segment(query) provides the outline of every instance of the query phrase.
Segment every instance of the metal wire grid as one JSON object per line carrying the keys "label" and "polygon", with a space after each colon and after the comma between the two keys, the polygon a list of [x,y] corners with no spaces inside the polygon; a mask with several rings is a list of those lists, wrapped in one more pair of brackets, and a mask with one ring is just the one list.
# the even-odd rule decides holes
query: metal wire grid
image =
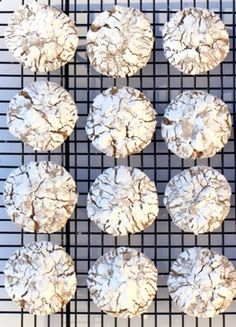
{"label": "metal wire grid", "polygon": [[[108,1],[96,0],[51,0],[38,2],[56,6],[70,15],[77,25],[80,38],[80,44],[75,57],[65,68],[49,74],[34,74],[23,68],[11,58],[4,44],[3,33],[10,15],[15,8],[30,1],[10,0],[1,0],[0,5],[0,150],[0,190],[2,195],[3,184],[10,171],[22,164],[35,160],[50,160],[62,164],[76,180],[80,195],[78,204],[74,215],[61,232],[50,235],[23,233],[7,217],[1,198],[0,209],[0,327],[10,324],[21,327],[53,327],[58,326],[127,327],[206,327],[233,327],[236,323],[236,300],[226,312],[212,319],[199,319],[191,318],[183,314],[172,304],[167,291],[166,282],[169,270],[173,261],[184,248],[194,246],[206,246],[226,255],[236,266],[235,199],[235,118],[235,9],[236,5],[234,0],[185,1],[173,0]],[[4,289],[3,269],[10,254],[19,247],[34,240],[50,240],[64,246],[75,262],[78,279],[78,291],[73,299],[63,312],[47,317],[36,317],[20,310],[9,299]],[[85,207],[87,194],[89,187],[96,177],[106,168],[117,164],[123,164],[138,167],[150,176],[157,184],[160,203],[160,210],[158,218],[152,226],[143,232],[130,236],[116,238],[103,233],[87,219]],[[140,154],[119,160],[107,157],[96,151],[88,141],[84,129],[86,119],[92,99],[104,89],[114,85],[121,86],[125,84],[140,89],[150,98],[158,112],[158,127],[152,143]],[[123,245],[133,247],[140,250],[153,259],[159,270],[159,289],[157,297],[147,313],[138,318],[123,320],[116,319],[104,314],[91,302],[85,283],[87,271],[96,259],[111,248]],[[187,89],[201,89],[219,96],[228,104],[233,120],[233,130],[229,142],[221,153],[208,160],[189,161],[179,159],[168,151],[160,135],[160,124],[164,109],[173,97]],[[126,79],[113,79],[100,76],[89,64],[85,50],[85,38],[88,27],[97,13],[110,8],[113,4],[117,4],[139,8],[148,16],[156,36],[155,48],[147,67],[134,76]],[[32,81],[46,79],[60,83],[69,91],[76,101],[80,118],[74,133],[66,143],[55,151],[46,153],[36,153],[10,135],[6,126],[6,111],[7,105],[12,96]],[[233,193],[230,213],[223,226],[212,233],[196,237],[189,233],[184,233],[172,224],[162,202],[165,185],[173,175],[185,168],[199,163],[210,165],[223,173],[231,184]],[[228,27],[231,43],[229,55],[221,65],[209,73],[195,77],[183,75],[167,64],[162,50],[161,29],[164,22],[168,20],[175,11],[189,6],[196,6],[210,8],[220,15]]]}

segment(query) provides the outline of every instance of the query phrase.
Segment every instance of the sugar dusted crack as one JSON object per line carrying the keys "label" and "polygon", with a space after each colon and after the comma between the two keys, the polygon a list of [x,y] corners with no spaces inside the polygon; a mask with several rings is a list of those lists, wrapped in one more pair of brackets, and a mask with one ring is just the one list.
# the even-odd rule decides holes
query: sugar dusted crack
{"label": "sugar dusted crack", "polygon": [[37,81],[25,88],[11,99],[7,113],[7,120],[10,133],[31,147],[35,150],[44,151],[52,150],[61,145],[68,136],[72,133],[78,118],[77,112],[77,108],[70,94],[62,87],[56,83],[43,81]]}
{"label": "sugar dusted crack", "polygon": [[97,16],[92,24],[90,29],[87,34],[87,52],[91,63],[98,72],[105,75],[113,77],[125,77],[126,75],[131,76],[146,65],[149,59],[153,45],[153,33],[149,22],[146,16],[137,9],[115,6],[109,11],[104,11]]}
{"label": "sugar dusted crack", "polygon": [[89,271],[87,282],[91,297],[98,307],[105,312],[113,316],[123,318],[139,316],[141,314],[147,311],[157,291],[157,281],[158,273],[156,268],[152,261],[143,254],[133,249],[122,247],[110,251],[98,259]]}
{"label": "sugar dusted crack", "polygon": [[5,288],[12,300],[18,305],[25,310],[36,315],[46,315],[58,312],[71,300],[76,290],[76,277],[73,260],[60,246],[47,242],[37,242],[22,247],[15,252],[9,259],[4,270],[5,278]]}
{"label": "sugar dusted crack", "polygon": [[220,255],[215,252],[208,249],[194,247],[182,252],[172,266],[167,283],[168,285],[170,295],[173,301],[182,311],[191,316],[197,317],[208,318],[213,317],[218,314],[225,311],[228,307],[233,299],[236,291],[236,272],[232,263],[224,256]]}
{"label": "sugar dusted crack", "polygon": [[150,226],[156,218],[158,213],[158,199],[155,184],[140,169],[121,166],[115,166],[117,167],[107,169],[100,175],[97,178],[91,187],[88,194],[87,201],[87,213],[89,218],[101,229],[105,232],[114,235],[126,235],[129,233],[136,233],[141,231]]}
{"label": "sugar dusted crack", "polygon": [[111,88],[98,95],[94,100],[86,124],[86,131],[89,138],[97,149],[109,156],[124,157],[141,151],[150,143],[156,127],[156,113],[151,103],[146,96],[139,91],[129,87],[122,87],[124,88],[117,89]]}
{"label": "sugar dusted crack", "polygon": [[55,163],[42,161],[40,162],[32,162],[16,169],[11,172],[6,181],[4,188],[4,201],[9,217],[22,228],[26,231],[33,232],[51,233],[60,230],[65,224],[72,214],[77,202],[77,194],[75,182],[70,174],[62,167]]}

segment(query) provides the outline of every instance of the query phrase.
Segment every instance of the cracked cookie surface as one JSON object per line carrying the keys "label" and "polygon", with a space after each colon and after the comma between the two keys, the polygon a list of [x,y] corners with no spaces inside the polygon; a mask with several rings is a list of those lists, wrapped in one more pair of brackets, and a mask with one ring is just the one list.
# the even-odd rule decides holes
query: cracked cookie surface
{"label": "cracked cookie surface", "polygon": [[219,65],[226,57],[229,51],[229,36],[226,28],[220,17],[213,12],[206,9],[192,8],[188,8],[178,12],[164,25],[163,34],[163,44],[166,57],[173,66],[182,72],[193,75],[202,73],[212,69]]}
{"label": "cracked cookie surface", "polygon": [[88,194],[87,201],[87,213],[89,218],[103,231],[114,236],[132,234],[139,232],[150,226],[154,221],[158,213],[158,201],[155,183],[149,179],[149,177],[140,170],[136,168],[121,166],[115,166],[117,167],[107,169],[100,175],[97,178],[91,187]]}
{"label": "cracked cookie surface", "polygon": [[76,184],[72,177],[64,168],[57,164],[52,162],[40,161],[42,162],[32,162],[22,166],[12,171],[8,177],[5,183],[3,195],[5,206],[10,219],[26,231],[31,232],[52,233],[60,230],[66,223],[72,214],[77,202]]}
{"label": "cracked cookie surface", "polygon": [[234,266],[227,258],[208,249],[194,247],[196,248],[191,248],[181,253],[173,265],[167,282],[170,295],[173,301],[179,308],[182,311],[190,316],[206,318],[214,317],[216,315],[224,311],[228,308],[236,293],[236,272]]}
{"label": "cracked cookie surface", "polygon": [[96,305],[106,313],[116,317],[124,318],[137,316],[147,311],[157,291],[157,284],[158,272],[153,262],[143,254],[131,248],[120,247],[107,253],[98,259],[88,273],[87,285],[90,292],[90,295]]}
{"label": "cracked cookie surface", "polygon": [[57,8],[41,4],[35,2],[22,6],[16,10],[11,17],[5,32],[5,42],[11,54],[22,64],[33,71],[44,72],[55,70],[64,65],[74,56],[78,43],[78,34],[74,22],[63,12]]}
{"label": "cracked cookie surface", "polygon": [[36,242],[24,246],[17,250],[8,260],[4,271],[5,277],[5,287],[8,294],[14,303],[23,309],[35,315],[47,315],[55,313],[61,310],[72,298],[76,290],[76,277],[73,260],[61,247],[50,242]]}
{"label": "cracked cookie surface", "polygon": [[197,235],[203,233],[210,232],[219,227],[229,213],[230,208],[231,188],[225,177],[216,170],[210,167],[202,166],[197,166],[185,170],[174,176],[169,182],[166,187],[163,201],[174,223],[180,228],[188,232],[192,232]]}
{"label": "cracked cookie surface", "polygon": [[46,151],[53,150],[58,147],[70,136],[74,129],[78,117],[77,112],[77,108],[71,95],[62,87],[56,83],[44,81],[36,81],[25,88],[11,99],[7,113],[7,121],[10,133],[35,150],[42,151]]}
{"label": "cracked cookie surface", "polygon": [[127,156],[141,151],[150,143],[156,127],[156,113],[150,101],[144,94],[137,90],[129,87],[118,88],[114,87],[104,91],[95,98],[89,113],[86,126],[86,131],[88,136],[95,148],[109,156],[113,156],[117,158]]}
{"label": "cracked cookie surface", "polygon": [[100,73],[115,78],[120,77],[131,76],[146,65],[149,60],[154,41],[153,34],[150,24],[146,16],[138,10],[133,8],[127,8],[118,6],[114,6],[110,11],[104,11],[97,16],[93,22],[87,34],[87,52],[91,65]]}
{"label": "cracked cookie surface", "polygon": [[168,107],[166,108],[162,122],[162,136],[168,147],[168,149],[181,158],[186,159],[208,158],[213,156],[222,149],[229,139],[231,131],[231,117],[226,104],[219,98],[202,91],[198,91],[187,91],[177,96],[175,100],[172,100]]}

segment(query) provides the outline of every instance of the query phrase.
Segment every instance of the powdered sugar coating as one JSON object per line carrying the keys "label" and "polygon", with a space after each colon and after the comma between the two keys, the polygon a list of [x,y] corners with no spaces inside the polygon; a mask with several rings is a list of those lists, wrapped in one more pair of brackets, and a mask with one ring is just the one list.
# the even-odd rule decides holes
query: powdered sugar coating
{"label": "powdered sugar coating", "polygon": [[140,170],[136,168],[121,166],[117,166],[113,168],[109,168],[99,175],[91,187],[88,194],[87,201],[87,213],[89,218],[103,231],[114,236],[132,234],[142,231],[153,223],[158,213],[158,201],[155,183],[150,180],[149,177]]}
{"label": "powdered sugar coating", "polygon": [[212,69],[219,65],[226,57],[229,51],[229,36],[226,28],[220,17],[213,12],[207,9],[191,8],[187,8],[182,11],[177,12],[164,26],[163,33],[163,42],[165,55],[171,64],[179,70],[187,74],[191,74],[193,75],[202,73]]}
{"label": "powdered sugar coating", "polygon": [[104,11],[97,16],[93,22],[87,34],[87,52],[92,66],[100,73],[114,78],[121,77],[130,76],[134,74],[140,69],[146,66],[150,56],[154,41],[153,34],[150,24],[146,16],[138,10],[133,8],[127,8],[119,6],[115,6],[109,11]]}
{"label": "powdered sugar coating", "polygon": [[7,121],[10,133],[35,150],[44,151],[53,150],[62,144],[73,131],[78,118],[77,113],[77,108],[70,94],[62,87],[56,83],[44,81],[36,81],[14,96],[10,102],[7,114]]}
{"label": "powdered sugar coating", "polygon": [[22,166],[12,171],[8,177],[5,183],[3,196],[8,215],[13,221],[26,231],[31,232],[52,233],[60,230],[66,223],[72,214],[77,202],[76,184],[72,177],[64,168],[57,164],[52,162],[40,161],[42,162],[32,162]]}
{"label": "powdered sugar coating", "polygon": [[222,149],[229,139],[231,131],[231,117],[226,104],[219,98],[202,91],[187,91],[175,97],[177,98],[171,102],[165,111],[162,123],[162,136],[167,144],[169,150],[171,151],[181,158],[186,159],[208,158],[213,156]]}
{"label": "powdered sugar coating", "polygon": [[88,137],[97,149],[109,156],[115,156],[116,158],[123,157],[142,151],[150,142],[155,131],[156,123],[156,113],[151,103],[144,94],[137,90],[129,87],[123,87],[119,89],[114,87],[104,91],[95,98],[87,119],[86,130]]}
{"label": "powdered sugar coating", "polygon": [[171,216],[173,222],[180,228],[188,232],[192,232],[197,235],[203,233],[210,232],[219,227],[229,213],[230,207],[231,188],[225,177],[213,168],[204,166],[197,166],[185,170],[173,177],[166,186],[163,202]]}
{"label": "powdered sugar coating", "polygon": [[90,296],[98,307],[105,312],[115,317],[124,318],[137,316],[147,311],[157,291],[157,281],[158,273],[156,268],[152,261],[142,253],[130,248],[120,247],[107,253],[98,259],[88,273],[87,284],[90,292]]}
{"label": "powdered sugar coating", "polygon": [[48,315],[60,311],[72,298],[76,290],[76,277],[73,260],[61,247],[50,242],[36,242],[25,246],[16,251],[9,259],[6,265],[4,273],[5,275],[5,287],[8,294],[13,301],[24,310],[36,315]]}
{"label": "powdered sugar coating", "polygon": [[11,54],[22,64],[33,71],[46,72],[55,70],[64,65],[74,56],[78,43],[78,34],[74,22],[65,13],[58,9],[47,5],[39,4],[33,1],[32,3],[22,6],[13,13],[5,32],[5,42]]}
{"label": "powdered sugar coating", "polygon": [[207,318],[212,317],[224,311],[228,308],[236,293],[236,272],[231,262],[224,256],[218,254],[208,249],[194,247],[182,252],[172,266],[168,281],[168,286],[170,295],[174,303],[178,306],[180,310],[191,316]]}

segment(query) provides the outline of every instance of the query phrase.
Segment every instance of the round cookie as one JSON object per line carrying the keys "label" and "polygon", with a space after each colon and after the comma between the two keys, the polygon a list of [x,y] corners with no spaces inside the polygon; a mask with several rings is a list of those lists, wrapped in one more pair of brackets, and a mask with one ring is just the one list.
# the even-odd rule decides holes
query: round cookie
{"label": "round cookie", "polygon": [[236,293],[236,272],[231,262],[224,256],[218,254],[208,249],[194,247],[182,252],[172,266],[167,283],[169,289],[169,293],[173,301],[179,308],[182,311],[190,316],[196,317],[209,318],[223,312],[228,308]]}
{"label": "round cookie", "polygon": [[78,36],[76,27],[73,21],[63,12],[57,8],[34,2],[33,3],[22,6],[13,13],[5,32],[5,42],[11,54],[22,64],[33,71],[46,72],[55,70],[63,66],[74,56],[78,43]]}
{"label": "round cookie", "polygon": [[37,81],[25,88],[11,99],[7,113],[7,121],[10,133],[35,150],[42,151],[46,151],[53,150],[58,147],[70,136],[73,131],[78,118],[77,113],[77,108],[70,94],[62,87],[56,83],[44,81]]}
{"label": "round cookie", "polygon": [[4,270],[5,278],[5,289],[12,300],[21,308],[35,315],[49,315],[60,311],[72,298],[76,290],[76,277],[73,260],[61,247],[50,242],[36,242],[19,248],[9,259]]}
{"label": "round cookie", "polygon": [[231,131],[231,117],[226,104],[219,98],[202,91],[187,91],[175,97],[177,98],[171,102],[165,111],[162,123],[162,136],[168,147],[168,149],[181,158],[186,159],[208,158],[213,156],[222,149],[229,139]]}
{"label": "round cookie", "polygon": [[100,73],[114,78],[121,77],[130,76],[134,74],[140,69],[146,66],[150,56],[154,41],[153,34],[150,24],[146,16],[137,9],[117,6],[115,6],[109,11],[104,11],[97,16],[93,22],[87,34],[87,52],[91,65]]}
{"label": "round cookie", "polygon": [[71,175],[62,167],[56,163],[43,161],[41,162],[32,162],[22,166],[12,171],[5,182],[3,197],[7,212],[12,221],[21,227],[24,231],[31,232],[52,233],[60,230],[66,223],[72,214],[77,202],[76,184]]}
{"label": "round cookie", "polygon": [[113,156],[117,158],[124,157],[140,152],[150,143],[156,127],[156,113],[151,103],[145,95],[138,90],[128,87],[117,88],[113,87],[104,91],[95,98],[87,119],[86,130],[88,137],[92,142],[95,148],[109,156]]}
{"label": "round cookie", "polygon": [[87,285],[92,299],[97,306],[106,313],[119,318],[129,318],[137,316],[147,311],[153,300],[157,291],[157,284],[158,272],[153,262],[143,254],[131,248],[120,247],[107,253],[98,259],[88,273]]}
{"label": "round cookie", "polygon": [[88,194],[87,201],[87,213],[89,218],[103,231],[114,236],[132,234],[140,232],[151,225],[154,221],[158,213],[158,198],[155,183],[150,180],[149,177],[140,170],[136,168],[121,166],[117,166],[113,168],[109,168],[99,175],[91,187]]}
{"label": "round cookie", "polygon": [[197,166],[185,170],[174,176],[169,182],[166,187],[163,201],[174,223],[180,228],[187,232],[192,232],[196,235],[212,231],[220,226],[229,212],[230,206],[231,188],[225,177],[213,168],[204,166]]}
{"label": "round cookie", "polygon": [[166,57],[173,66],[182,72],[194,75],[209,71],[219,65],[226,57],[229,51],[229,36],[226,28],[220,17],[213,12],[207,9],[192,8],[188,8],[176,13],[169,22],[165,23],[163,31],[163,44]]}

